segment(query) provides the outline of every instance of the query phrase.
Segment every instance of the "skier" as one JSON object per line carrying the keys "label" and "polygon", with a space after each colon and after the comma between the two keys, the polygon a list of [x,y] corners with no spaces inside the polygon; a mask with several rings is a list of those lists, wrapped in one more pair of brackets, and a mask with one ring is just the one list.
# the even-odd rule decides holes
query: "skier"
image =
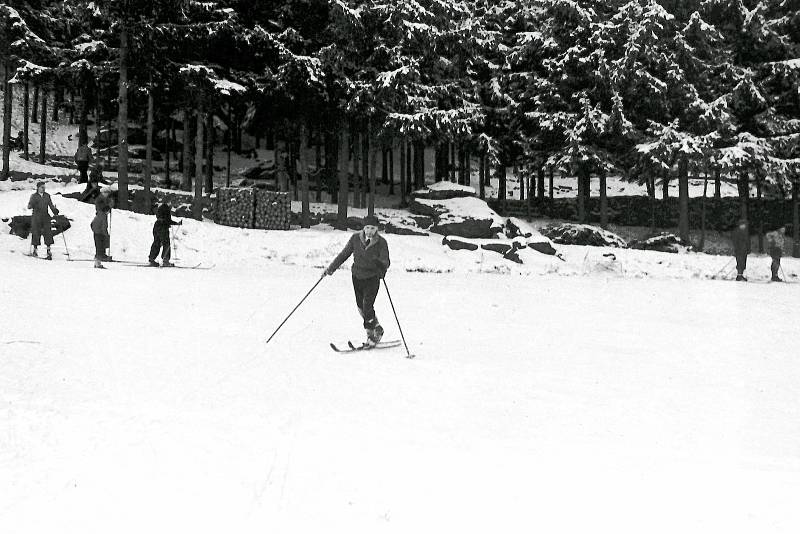
{"label": "skier", "polygon": [[736,281],[742,281],[746,282],[747,278],[743,275],[746,268],[747,256],[751,249],[750,239],[747,221],[745,218],[742,218],[732,234],[732,238],[734,250],[734,255],[736,259],[736,266],[737,274]]}
{"label": "skier", "polygon": [[380,280],[384,277],[390,265],[389,251],[387,242],[378,232],[378,219],[371,215],[363,218],[363,229],[351,236],[346,245],[324,272],[323,276],[331,276],[352,254],[353,258],[352,273],[352,280],[357,306],[363,320],[363,326],[366,330],[367,338],[365,345],[373,346],[379,342],[383,335],[383,328],[379,323],[374,310],[374,304],[380,285]]}
{"label": "skier", "polygon": [[31,255],[38,257],[37,249],[43,235],[47,250],[46,259],[52,260],[51,246],[54,242],[51,225],[51,219],[48,213],[48,207],[52,212],[54,217],[58,215],[59,211],[53,204],[50,196],[45,191],[46,185],[44,181],[37,182],[37,191],[30,198],[28,205],[28,209],[32,209],[31,228],[33,249]]}
{"label": "skier", "polygon": [[108,228],[108,215],[111,210],[111,204],[108,198],[105,194],[101,194],[97,199],[95,203],[96,209],[96,214],[90,225],[93,232],[96,253],[94,265],[95,268],[106,268],[102,265],[102,261],[110,261],[112,258],[106,254],[106,249],[109,245],[110,239]]}
{"label": "skier", "polygon": [[780,228],[766,234],[768,248],[768,252],[772,259],[771,268],[771,281],[776,282],[781,282],[783,281],[779,276],[780,265],[784,243],[784,228]]}
{"label": "skier", "polygon": [[80,173],[79,183],[88,183],[88,170],[92,160],[92,152],[85,141],[79,144],[74,156],[74,160]]}
{"label": "skier", "polygon": [[153,227],[153,235],[154,239],[150,250],[149,259],[149,264],[154,267],[159,265],[155,259],[161,249],[162,251],[162,267],[171,267],[175,265],[170,262],[171,253],[169,228],[173,225],[182,225],[182,221],[176,222],[171,219],[171,208],[169,204],[163,203],[157,209],[156,215],[157,217]]}

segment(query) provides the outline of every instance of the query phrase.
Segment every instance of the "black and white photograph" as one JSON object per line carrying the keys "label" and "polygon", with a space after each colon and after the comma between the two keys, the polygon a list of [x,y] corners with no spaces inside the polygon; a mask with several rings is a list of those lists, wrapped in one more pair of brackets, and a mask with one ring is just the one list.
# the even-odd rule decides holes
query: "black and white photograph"
{"label": "black and white photograph", "polygon": [[0,532],[6,534],[291,534],[296,533],[797,534],[800,524],[800,0],[0,0],[2,160],[0,166]]}

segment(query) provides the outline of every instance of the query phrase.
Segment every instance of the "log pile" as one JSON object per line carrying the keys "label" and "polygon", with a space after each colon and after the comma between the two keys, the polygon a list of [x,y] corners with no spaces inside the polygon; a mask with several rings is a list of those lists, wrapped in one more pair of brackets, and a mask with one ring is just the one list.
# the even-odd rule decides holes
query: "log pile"
{"label": "log pile", "polygon": [[217,192],[216,223],[224,225],[249,228],[286,230],[290,229],[291,213],[291,203],[287,192],[275,192],[251,188],[219,188]]}
{"label": "log pile", "polygon": [[217,214],[215,222],[219,224],[247,228],[254,228],[254,207],[255,197],[253,189],[225,188],[220,188],[217,192]]}
{"label": "log pile", "polygon": [[286,230],[290,229],[291,209],[291,205],[288,193],[284,192],[277,192],[261,190],[256,190],[255,211],[255,228],[263,229]]}

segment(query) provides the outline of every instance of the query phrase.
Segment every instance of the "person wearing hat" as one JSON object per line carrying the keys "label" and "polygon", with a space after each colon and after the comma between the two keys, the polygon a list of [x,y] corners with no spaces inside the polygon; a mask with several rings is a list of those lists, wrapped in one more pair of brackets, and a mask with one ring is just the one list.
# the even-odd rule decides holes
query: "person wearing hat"
{"label": "person wearing hat", "polygon": [[353,264],[351,269],[352,280],[357,307],[363,320],[363,326],[366,331],[367,339],[366,345],[374,345],[379,342],[383,334],[383,329],[376,316],[374,308],[374,303],[380,287],[380,281],[385,275],[390,265],[389,251],[387,242],[378,232],[378,219],[372,215],[363,218],[363,229],[353,234],[343,249],[325,270],[323,276],[331,276],[352,254]]}
{"label": "person wearing hat", "polygon": [[95,246],[95,257],[94,268],[104,268],[101,261],[111,261],[112,257],[107,255],[106,250],[109,246],[110,240],[110,236],[108,226],[108,216],[111,211],[112,201],[106,194],[100,194],[95,201],[96,214],[90,225],[93,235]]}
{"label": "person wearing hat", "polygon": [[54,217],[58,215],[59,211],[53,204],[50,196],[45,191],[46,185],[44,181],[37,182],[37,190],[30,198],[27,208],[32,210],[31,226],[32,242],[33,249],[31,255],[39,257],[37,249],[41,242],[41,237],[44,236],[44,241],[47,248],[47,252],[46,259],[52,260],[51,246],[54,242],[51,225],[51,218],[48,212],[48,207],[52,212]]}
{"label": "person wearing hat", "polygon": [[784,281],[779,277],[779,272],[781,268],[781,259],[785,242],[784,234],[786,230],[783,227],[767,233],[766,237],[768,252],[772,260],[771,265],[771,282],[780,282]]}
{"label": "person wearing hat", "polygon": [[741,217],[737,226],[732,233],[732,239],[734,250],[734,255],[736,259],[737,281],[742,281],[746,282],[747,278],[743,275],[746,268],[747,257],[751,250],[751,246],[747,220]]}

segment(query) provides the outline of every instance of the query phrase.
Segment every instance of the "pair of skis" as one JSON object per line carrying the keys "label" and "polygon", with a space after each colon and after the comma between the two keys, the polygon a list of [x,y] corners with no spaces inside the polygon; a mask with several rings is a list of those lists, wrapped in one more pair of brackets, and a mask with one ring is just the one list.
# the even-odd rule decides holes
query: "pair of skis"
{"label": "pair of skis", "polygon": [[[330,343],[330,347],[337,353],[349,353],[392,348],[401,346],[402,342],[399,340],[393,340],[389,341],[381,341],[374,345],[368,344],[357,345],[350,341],[347,342],[348,348],[339,348],[335,343]],[[406,357],[409,358],[414,358],[413,354]]]}
{"label": "pair of skis", "polygon": [[[111,260],[100,260],[104,263],[116,263],[123,265],[141,267],[161,267],[160,265],[152,265],[148,262],[143,262],[124,260],[119,260],[113,259]],[[170,268],[189,269],[209,269],[213,268],[213,265],[204,265],[201,263],[194,265],[174,265],[167,267],[162,267],[168,269]],[[94,261],[94,259],[74,259],[69,261]]]}

